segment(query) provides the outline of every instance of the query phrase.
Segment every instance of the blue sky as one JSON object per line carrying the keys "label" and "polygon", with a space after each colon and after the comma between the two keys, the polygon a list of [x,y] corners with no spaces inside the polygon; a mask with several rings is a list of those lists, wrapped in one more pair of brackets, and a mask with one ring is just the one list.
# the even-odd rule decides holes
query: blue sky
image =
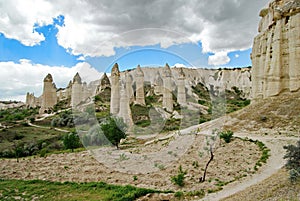
{"label": "blue sky", "polygon": [[[208,65],[208,57],[213,53],[202,53],[202,42],[195,43],[190,42],[182,44],[176,44],[166,48],[162,48],[159,44],[143,46],[134,46],[115,48],[115,55],[111,56],[88,56],[83,60],[101,72],[108,72],[113,64],[117,62],[122,70],[134,68],[139,64],[142,66],[164,66],[166,62],[171,65],[182,64],[187,67],[191,66],[196,67],[207,67],[211,68],[218,67],[243,67],[250,66],[251,62],[250,58],[251,48],[241,51],[234,51],[229,53],[230,62],[222,65]],[[27,59],[36,64],[40,64],[52,66],[60,66],[71,67],[81,62],[80,58],[83,54],[74,55],[67,49],[59,45],[56,36],[58,32],[57,26],[64,26],[64,16],[57,16],[57,18],[53,18],[53,23],[48,25],[42,26],[33,25],[33,31],[38,33],[44,35],[45,39],[38,44],[33,46],[27,46],[15,39],[6,38],[4,34],[0,33],[0,62],[12,61],[19,64],[20,59]]]}
{"label": "blue sky", "polygon": [[0,100],[24,100],[26,92],[34,92],[38,97],[41,93],[43,76],[51,72],[58,87],[65,87],[74,74],[79,71],[87,81],[100,78],[102,72],[109,72],[113,64],[117,62],[122,70],[134,68],[139,64],[143,66],[164,66],[166,62],[171,66],[203,67],[208,68],[233,67],[245,67],[251,65],[250,55],[253,38],[257,33],[257,28],[259,19],[258,14],[261,8],[267,4],[267,0],[240,1],[232,0],[225,1],[219,0],[212,2],[208,0],[187,2],[183,1],[138,1],[134,2],[128,0],[112,2],[111,0],[104,0],[100,2],[95,0],[62,2],[57,0],[52,1],[44,0],[36,1],[32,0],[24,1],[15,0],[7,1],[0,0],[0,94]]}

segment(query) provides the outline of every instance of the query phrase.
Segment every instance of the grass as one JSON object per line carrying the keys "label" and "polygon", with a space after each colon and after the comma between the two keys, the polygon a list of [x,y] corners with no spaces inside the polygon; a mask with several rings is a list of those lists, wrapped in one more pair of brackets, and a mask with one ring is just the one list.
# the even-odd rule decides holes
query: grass
{"label": "grass", "polygon": [[68,182],[63,183],[37,180],[23,181],[25,180],[10,180],[2,179],[0,182],[0,200],[63,200],[67,201],[78,200],[91,200],[114,201],[130,201],[150,193],[160,192],[158,191],[149,189],[139,188],[127,185],[125,186],[112,185],[101,182],[82,183]]}

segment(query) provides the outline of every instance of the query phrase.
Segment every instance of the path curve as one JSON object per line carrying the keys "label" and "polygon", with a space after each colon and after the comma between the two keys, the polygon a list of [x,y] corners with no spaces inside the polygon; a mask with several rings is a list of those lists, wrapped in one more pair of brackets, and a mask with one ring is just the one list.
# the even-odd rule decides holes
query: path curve
{"label": "path curve", "polygon": [[254,140],[258,140],[263,142],[270,150],[270,156],[266,163],[261,168],[258,173],[247,177],[239,181],[234,182],[227,185],[220,191],[215,193],[209,194],[201,200],[206,201],[213,201],[222,199],[244,190],[249,187],[260,182],[269,177],[283,167],[285,163],[285,159],[283,159],[285,152],[283,146],[294,142],[300,139],[299,138],[293,137],[283,137],[253,136],[249,136],[249,134],[241,133],[235,133],[234,136],[243,138],[247,137]]}

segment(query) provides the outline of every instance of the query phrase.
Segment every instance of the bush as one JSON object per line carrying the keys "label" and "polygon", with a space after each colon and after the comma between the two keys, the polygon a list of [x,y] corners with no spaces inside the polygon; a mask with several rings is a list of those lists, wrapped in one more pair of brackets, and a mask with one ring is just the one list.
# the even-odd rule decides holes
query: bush
{"label": "bush", "polygon": [[285,165],[288,170],[290,170],[290,178],[291,182],[295,182],[299,180],[300,176],[300,139],[295,147],[295,145],[290,145],[284,146],[284,150],[285,148],[287,152],[285,156],[283,157],[288,160],[287,161],[286,165]]}
{"label": "bush", "polygon": [[125,139],[126,137],[125,130],[127,126],[126,125],[121,118],[114,118],[110,117],[107,121],[107,122],[101,125],[101,128],[103,132],[106,137],[112,144],[118,148],[119,148],[119,144],[121,139]]}
{"label": "bush", "polygon": [[77,148],[81,147],[81,143],[79,137],[76,132],[73,132],[66,134],[63,139],[63,143],[66,149],[71,149],[72,151],[73,152],[75,148]]}
{"label": "bush", "polygon": [[231,142],[233,136],[233,132],[229,130],[228,131],[224,131],[219,133],[220,134],[220,138],[223,139],[225,139],[223,140],[227,143]]}
{"label": "bush", "polygon": [[180,164],[178,174],[176,176],[172,176],[171,179],[172,182],[177,185],[181,187],[185,186],[184,185],[184,180],[186,172],[187,171],[184,171],[183,172],[182,167]]}

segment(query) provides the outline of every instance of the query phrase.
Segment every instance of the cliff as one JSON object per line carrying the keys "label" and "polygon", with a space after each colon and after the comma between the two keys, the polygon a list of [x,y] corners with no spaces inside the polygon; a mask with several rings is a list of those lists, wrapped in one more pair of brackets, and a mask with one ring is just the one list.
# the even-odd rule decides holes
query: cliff
{"label": "cliff", "polygon": [[259,99],[278,95],[282,92],[288,91],[289,92],[295,92],[299,90],[300,86],[300,69],[299,65],[300,61],[300,0],[276,0],[271,2],[267,8],[263,9],[260,13],[261,18],[258,30],[259,34],[255,37],[251,56],[252,60],[252,95],[253,99]]}

